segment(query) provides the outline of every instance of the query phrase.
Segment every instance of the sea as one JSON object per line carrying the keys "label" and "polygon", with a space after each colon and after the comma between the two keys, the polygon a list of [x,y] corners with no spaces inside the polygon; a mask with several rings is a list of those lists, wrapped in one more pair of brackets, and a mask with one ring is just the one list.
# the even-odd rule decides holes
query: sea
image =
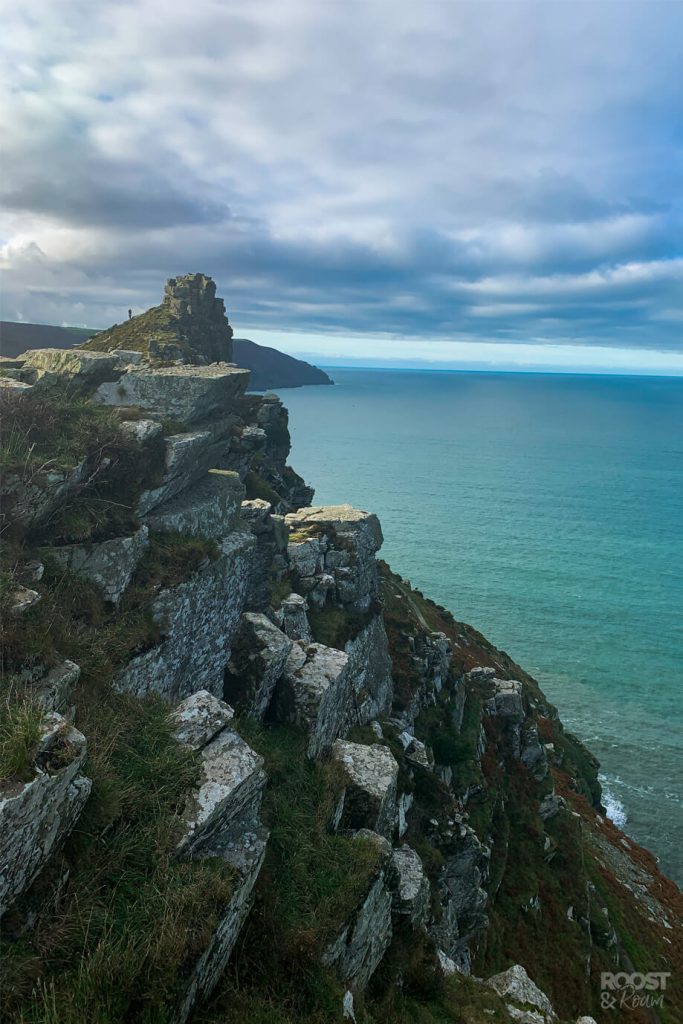
{"label": "sea", "polygon": [[615,823],[659,857],[662,869],[681,885],[683,879],[683,378],[326,368],[336,385],[280,391],[290,413],[292,464],[316,489],[315,504],[348,503],[378,513],[385,537],[382,555],[394,569],[460,619],[473,625],[535,676],[565,722],[600,759],[605,808]]}

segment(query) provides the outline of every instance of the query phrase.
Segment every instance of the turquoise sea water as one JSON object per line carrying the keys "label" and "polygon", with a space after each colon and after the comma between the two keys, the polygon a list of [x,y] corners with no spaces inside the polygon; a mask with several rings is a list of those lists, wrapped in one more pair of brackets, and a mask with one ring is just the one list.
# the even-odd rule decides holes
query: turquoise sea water
{"label": "turquoise sea water", "polygon": [[536,676],[566,723],[600,759],[609,813],[632,836],[659,856],[666,872],[683,882],[683,797],[681,779],[683,731],[683,379],[512,374],[350,370],[330,369],[336,387],[312,387],[281,392],[289,409],[293,443],[291,462],[316,488],[316,503],[349,502],[379,514],[385,537],[383,554],[393,568],[461,619],[472,624]]}

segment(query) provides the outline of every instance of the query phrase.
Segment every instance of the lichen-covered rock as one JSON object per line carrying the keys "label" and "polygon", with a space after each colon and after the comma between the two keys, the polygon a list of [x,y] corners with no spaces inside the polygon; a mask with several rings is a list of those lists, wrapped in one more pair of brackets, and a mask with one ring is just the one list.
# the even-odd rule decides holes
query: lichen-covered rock
{"label": "lichen-covered rock", "polygon": [[210,470],[205,477],[144,517],[151,530],[162,532],[174,532],[216,539],[220,539],[234,529],[244,494],[244,487],[237,474],[230,471]]}
{"label": "lichen-covered rock", "polygon": [[45,375],[57,375],[72,379],[77,377],[93,386],[101,382],[114,380],[120,374],[119,359],[113,354],[89,351],[78,348],[66,349],[46,348],[29,350],[20,357],[26,367],[31,367],[38,371],[38,377]]}
{"label": "lichen-covered rock", "polygon": [[413,924],[420,925],[425,922],[429,911],[430,889],[429,882],[425,874],[421,859],[417,853],[409,845],[404,845],[393,851],[392,857],[393,865],[397,875],[397,880],[392,902],[394,912],[403,916],[407,916]]}
{"label": "lichen-covered rock", "polygon": [[291,640],[264,615],[260,613],[247,612],[242,616],[237,633],[233,641],[231,658],[226,670],[224,694],[239,712],[258,719],[263,718],[270,704],[277,682],[281,677],[293,645]]}
{"label": "lichen-covered rock", "polygon": [[512,719],[522,720],[524,716],[523,691],[522,684],[515,680],[502,680],[494,677],[491,681],[494,691],[492,697],[486,702],[485,710],[488,715]]}
{"label": "lichen-covered rock", "polygon": [[[452,660],[452,644],[443,633],[437,632],[429,634],[420,632],[410,639],[413,653],[412,658],[412,666],[420,681],[414,688],[410,699],[401,713],[407,725],[412,728],[415,720],[422,710],[435,704],[449,673]],[[462,718],[462,707],[460,707],[453,723],[458,731]]]}
{"label": "lichen-covered rock", "polygon": [[188,797],[182,817],[183,831],[176,850],[178,857],[191,859],[220,858],[230,865],[234,873],[231,893],[206,949],[191,968],[181,1001],[173,1018],[174,1024],[185,1024],[197,1003],[208,996],[222,975],[251,905],[252,891],[264,858],[268,834],[259,817],[263,789],[266,780],[261,756],[255,753],[231,726],[232,708],[206,691],[200,691],[187,698],[176,708],[173,716],[176,740],[200,753],[201,769],[197,785]]}
{"label": "lichen-covered rock", "polygon": [[120,670],[114,681],[115,688],[140,696],[150,693],[157,693],[169,700],[179,700],[200,688],[222,697],[224,670],[230,656],[230,646],[244,607],[254,540],[250,534],[234,531],[220,542],[220,556],[202,567],[187,581],[161,591],[151,605],[152,616],[163,637],[159,645],[135,657]]}
{"label": "lichen-covered rock", "polygon": [[214,363],[208,366],[177,365],[151,368],[145,367],[131,369],[117,381],[102,383],[95,393],[95,400],[107,406],[137,406],[159,417],[190,424],[199,422],[234,409],[239,398],[243,395],[249,381],[249,371],[227,363]]}
{"label": "lichen-covered rock", "polygon": [[489,852],[481,843],[473,829],[462,823],[458,829],[440,843],[441,852],[444,858],[444,865],[436,883],[438,898],[442,911],[440,919],[431,923],[429,930],[438,946],[453,960],[460,972],[470,974],[470,941],[489,924],[485,911],[488,899],[484,884],[488,871]]}
{"label": "lichen-covered rock", "polygon": [[207,948],[193,966],[181,1003],[173,1019],[173,1024],[185,1024],[191,1015],[194,1007],[206,999],[215,987],[223,974],[252,903],[252,892],[264,859],[268,834],[267,830],[260,825],[240,834],[238,841],[226,843],[223,848],[212,852],[223,857],[235,870],[232,894],[225,907]]}
{"label": "lichen-covered rock", "polygon": [[301,509],[285,517],[290,531],[289,558],[299,589],[306,594],[314,592],[325,575],[332,578],[334,590],[334,603],[353,612],[366,612],[378,596],[378,581],[375,555],[381,546],[383,539],[378,519],[375,515],[355,509],[348,505]]}
{"label": "lichen-covered rock", "polygon": [[74,825],[90,793],[91,783],[80,771],[86,752],[85,737],[60,715],[50,711],[45,717],[35,761],[35,776],[26,783],[6,784],[0,787],[0,917],[19,896],[25,892]]}
{"label": "lichen-covered rock", "polygon": [[[488,979],[486,983],[498,993],[505,1001],[509,1011],[516,1008],[522,1011],[532,1008],[539,1012],[543,1021],[550,1023],[556,1019],[556,1015],[548,998],[535,984],[529,977],[523,967],[517,963],[507,970]],[[518,1015],[512,1015],[519,1019]]]}
{"label": "lichen-covered rock", "polygon": [[41,595],[36,591],[20,584],[14,587],[10,596],[9,611],[12,616],[21,616],[41,600]]}
{"label": "lichen-covered rock", "polygon": [[278,720],[290,722],[306,729],[309,734],[308,754],[312,757],[319,757],[328,751],[345,726],[348,703],[351,692],[351,682],[348,670],[348,657],[344,652],[315,643],[307,645],[300,642],[294,644],[286,663],[284,673],[276,694],[277,714]]}
{"label": "lichen-covered rock", "polygon": [[80,677],[81,671],[79,666],[70,660],[65,660],[50,670],[33,685],[32,690],[33,695],[42,705],[46,711],[65,713],[70,704],[72,691]]}
{"label": "lichen-covered rock", "polygon": [[522,725],[520,738],[521,746],[520,758],[522,762],[536,779],[540,780],[546,777],[548,773],[548,764],[544,746],[539,739],[537,723],[532,719],[527,719]]}
{"label": "lichen-covered rock", "polygon": [[254,611],[264,611],[270,608],[271,602],[273,581],[283,578],[287,568],[286,550],[287,546],[287,530],[282,516],[274,514],[270,503],[262,499],[254,499],[241,502],[241,517],[244,524],[256,537],[256,546],[247,599],[247,609]]}
{"label": "lichen-covered rock", "polygon": [[206,746],[217,734],[223,730],[234,717],[233,708],[204,689],[185,698],[176,708],[172,716],[176,741],[195,750],[199,750]]}
{"label": "lichen-covered rock", "polygon": [[551,792],[544,797],[539,806],[538,813],[543,821],[549,820],[556,816],[560,811],[566,807],[566,803],[562,797],[553,792]]}
{"label": "lichen-covered rock", "polygon": [[293,593],[284,598],[276,615],[277,620],[280,624],[283,631],[289,637],[294,640],[301,640],[305,644],[309,644],[312,640],[312,635],[307,613],[308,609],[308,602],[299,594]]}
{"label": "lichen-covered rock", "polygon": [[2,519],[27,527],[35,527],[45,522],[76,488],[82,484],[86,471],[87,460],[83,459],[75,466],[58,470],[49,468],[36,472],[12,472],[4,473],[0,482],[0,507]]}
{"label": "lichen-covered rock", "polygon": [[344,649],[348,659],[348,671],[351,681],[353,700],[348,706],[347,721],[347,729],[357,724],[365,724],[374,719],[388,714],[392,706],[393,688],[391,659],[389,654],[387,637],[382,615],[376,615],[369,622],[353,639],[347,642]]}
{"label": "lichen-covered rock", "polygon": [[345,789],[342,808],[338,818],[340,828],[354,830],[366,828],[390,839],[396,823],[397,813],[396,798],[399,766],[388,747],[380,744],[367,745],[337,740],[332,747],[332,757],[341,767],[345,780]]}
{"label": "lichen-covered rock", "polygon": [[142,517],[164,502],[168,502],[186,488],[203,479],[210,470],[218,465],[223,450],[229,442],[229,437],[235,418],[228,415],[220,420],[209,423],[203,429],[185,433],[170,435],[165,438],[165,451],[163,477],[156,487],[143,491],[138,500],[136,512]]}
{"label": "lichen-covered rock", "polygon": [[184,831],[177,848],[179,857],[207,856],[207,851],[247,824],[257,822],[266,777],[263,768],[263,758],[254,752],[233,728],[225,727],[201,749],[201,771],[198,783],[189,798],[183,816]]}
{"label": "lichen-covered rock", "polygon": [[67,545],[48,549],[50,557],[63,567],[87,579],[98,588],[106,600],[118,603],[129,583],[139,562],[149,545],[147,526],[143,526],[133,534],[97,543]]}
{"label": "lichen-covered rock", "polygon": [[392,935],[391,910],[391,896],[387,884],[387,873],[390,869],[391,855],[391,846],[379,836],[374,840],[372,832],[364,830],[356,834],[359,841],[376,841],[382,857],[378,870],[370,881],[368,892],[335,939],[325,951],[322,958],[324,964],[334,969],[340,980],[356,993],[364,990],[390,944]]}

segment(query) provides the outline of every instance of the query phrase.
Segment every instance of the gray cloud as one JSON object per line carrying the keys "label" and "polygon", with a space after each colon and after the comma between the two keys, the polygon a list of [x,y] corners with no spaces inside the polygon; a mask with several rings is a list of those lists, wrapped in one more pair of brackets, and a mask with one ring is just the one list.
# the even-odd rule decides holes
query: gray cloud
{"label": "gray cloud", "polygon": [[251,6],[230,2],[195,5],[113,2],[104,5],[36,0],[29,10],[13,9],[5,17],[2,83],[4,317],[107,326],[128,308],[158,301],[163,277],[197,268],[215,275],[239,333],[258,328],[423,338],[448,338],[680,348],[681,208],[675,171],[681,110],[677,38],[683,25],[683,7],[646,4],[431,3],[314,4],[312,0],[266,0]]}

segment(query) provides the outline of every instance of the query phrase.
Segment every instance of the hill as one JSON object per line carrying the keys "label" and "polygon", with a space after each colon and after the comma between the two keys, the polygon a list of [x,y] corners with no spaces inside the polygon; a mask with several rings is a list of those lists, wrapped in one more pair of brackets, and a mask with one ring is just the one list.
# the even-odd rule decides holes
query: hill
{"label": "hill", "polygon": [[[259,391],[280,388],[288,388],[314,384],[333,384],[332,380],[319,368],[269,347],[259,345],[246,338],[236,338],[232,340],[234,361],[251,371],[250,390]],[[1,321],[0,326],[0,355],[12,358],[30,349],[43,348],[69,348],[82,344],[97,333],[91,329]]]}

